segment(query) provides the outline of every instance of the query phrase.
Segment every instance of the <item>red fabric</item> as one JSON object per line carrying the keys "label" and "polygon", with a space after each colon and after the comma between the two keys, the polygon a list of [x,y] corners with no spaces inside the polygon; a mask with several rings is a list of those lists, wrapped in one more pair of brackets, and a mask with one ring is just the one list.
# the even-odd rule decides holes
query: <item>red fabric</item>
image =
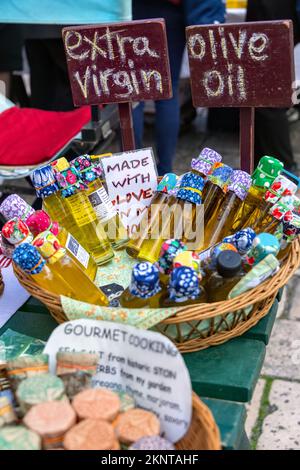
{"label": "red fabric", "polygon": [[5,111],[0,114],[0,165],[9,165],[13,166],[26,165],[34,165],[51,159],[67,142],[73,138],[90,119],[91,115],[90,108],[88,106],[67,112],[56,112],[27,108],[22,108],[14,107]]}

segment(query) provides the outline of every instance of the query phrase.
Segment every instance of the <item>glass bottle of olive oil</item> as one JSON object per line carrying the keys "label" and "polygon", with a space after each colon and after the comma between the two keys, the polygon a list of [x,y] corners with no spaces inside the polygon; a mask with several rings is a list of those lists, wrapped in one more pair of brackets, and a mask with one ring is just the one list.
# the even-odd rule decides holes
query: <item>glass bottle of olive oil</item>
{"label": "glass bottle of olive oil", "polygon": [[289,216],[292,216],[293,212],[299,213],[300,207],[300,199],[296,196],[284,196],[279,199],[277,203],[273,205],[269,211],[268,215],[264,217],[260,224],[260,231],[269,233],[274,234],[283,219],[284,216],[287,221]]}
{"label": "glass bottle of olive oil", "polygon": [[120,298],[120,303],[122,307],[129,308],[141,308],[145,307],[154,308],[159,308],[159,301],[162,291],[160,284],[158,267],[148,262],[142,262],[135,265],[132,272],[131,284],[122,294]]}
{"label": "glass bottle of olive oil", "polygon": [[75,294],[71,286],[65,282],[64,277],[52,271],[35,246],[28,243],[24,243],[15,248],[13,255],[13,260],[15,264],[19,266],[22,271],[31,276],[38,286],[56,295],[62,295],[72,298]]}
{"label": "glass bottle of olive oil", "polygon": [[204,288],[200,286],[200,280],[197,272],[193,268],[185,266],[181,266],[174,269],[171,274],[168,289],[168,291],[163,294],[160,300],[160,307],[181,307],[194,304],[204,303],[208,300]]}
{"label": "glass bottle of olive oil", "polygon": [[86,193],[86,186],[82,181],[78,173],[75,168],[68,167],[67,169],[60,172],[56,172],[55,176],[58,186],[61,190],[61,194],[64,199],[64,203],[74,219],[76,226],[69,230],[72,235],[80,242],[85,241],[84,247],[91,253],[97,265],[103,264],[113,258],[114,254],[105,232],[101,224],[98,220],[95,212],[90,202]]}
{"label": "glass bottle of olive oil", "polygon": [[255,211],[259,218],[260,214],[264,211],[265,205],[264,195],[281,172],[283,168],[283,163],[271,156],[263,156],[260,160],[258,165],[252,176],[252,185],[244,202],[240,208],[233,222],[231,233],[237,232],[238,231],[245,227],[249,227],[249,219]]}
{"label": "glass bottle of olive oil", "polygon": [[94,165],[91,159],[88,155],[84,155],[71,160],[71,166],[75,167],[84,183],[86,183],[88,187],[86,191],[90,202],[96,214],[99,221],[102,225],[114,249],[119,249],[128,243],[127,231],[117,211],[114,207],[100,179],[101,173],[100,166]]}
{"label": "glass bottle of olive oil", "polygon": [[74,298],[79,301],[91,303],[97,305],[107,306],[109,303],[107,298],[103,292],[93,283],[70,257],[66,254],[66,250],[59,244],[58,239],[49,231],[40,233],[34,240],[33,244],[38,250],[42,256],[47,262],[53,272],[64,278],[65,282],[69,284],[75,293]]}
{"label": "glass bottle of olive oil", "polygon": [[220,253],[217,259],[216,271],[212,274],[206,287],[207,292],[208,302],[217,302],[226,300],[230,291],[239,281],[243,275],[242,268],[242,257],[237,253],[230,250],[225,250]]}
{"label": "glass bottle of olive oil", "polygon": [[171,173],[165,175],[159,183],[151,203],[144,215],[136,232],[132,236],[127,246],[126,250],[129,255],[135,258],[146,260],[153,263],[157,261],[159,257],[161,246],[163,241],[170,238],[172,219],[172,204],[176,201],[175,197],[170,195],[169,191],[175,188],[178,178],[175,174]]}
{"label": "glass bottle of olive oil", "polygon": [[234,217],[235,218],[236,214],[246,197],[251,185],[251,176],[243,171],[237,170],[232,173],[227,185],[225,197],[220,207],[217,203],[215,211],[212,214],[210,219],[206,223],[205,228],[204,242],[203,249],[212,246],[221,241],[224,237],[230,233]]}
{"label": "glass bottle of olive oil", "polygon": [[222,163],[216,163],[212,169],[212,173],[208,175],[207,180],[204,187],[203,193],[204,215],[204,221],[205,227],[209,220],[212,224],[215,218],[219,211],[219,209],[224,200],[226,194],[227,186],[228,181],[233,172],[232,168]]}

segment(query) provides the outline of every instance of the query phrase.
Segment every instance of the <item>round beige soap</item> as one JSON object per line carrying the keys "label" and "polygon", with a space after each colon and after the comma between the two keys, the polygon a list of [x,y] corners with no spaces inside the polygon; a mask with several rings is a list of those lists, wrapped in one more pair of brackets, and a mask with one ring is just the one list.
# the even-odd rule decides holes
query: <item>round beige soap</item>
{"label": "round beige soap", "polygon": [[113,428],[111,424],[105,421],[97,419],[85,419],[76,425],[67,432],[64,438],[63,445],[66,450],[111,450],[116,449],[116,440]]}
{"label": "round beige soap", "polygon": [[41,403],[32,407],[23,419],[23,422],[28,428],[37,433],[42,437],[42,444],[44,449],[51,449],[59,447],[62,447],[63,438],[65,434],[76,422],[76,416],[75,412],[71,406],[67,401],[48,401],[50,402]]}
{"label": "round beige soap", "polygon": [[151,412],[141,409],[136,408],[127,411],[120,415],[117,419],[115,423],[115,429],[117,437],[122,444],[131,444],[135,442],[144,437],[155,436],[160,435],[160,423],[157,417]]}
{"label": "round beige soap", "polygon": [[102,419],[106,421],[112,421],[116,417],[120,410],[121,405],[119,396],[112,391],[105,389],[100,388],[98,389],[87,389],[81,392],[75,396],[72,402],[72,405],[76,412],[80,419],[90,418],[97,419]]}
{"label": "round beige soap", "polygon": [[41,450],[41,440],[39,436],[35,432],[31,431],[20,425],[21,426],[6,426],[0,429],[0,450]]}
{"label": "round beige soap", "polygon": [[37,404],[45,402],[50,401],[60,400],[64,398],[64,393],[65,391],[63,381],[57,377],[50,374],[44,374],[39,376],[34,376],[26,379],[18,386],[16,394],[22,410],[23,412],[27,412],[31,407]]}

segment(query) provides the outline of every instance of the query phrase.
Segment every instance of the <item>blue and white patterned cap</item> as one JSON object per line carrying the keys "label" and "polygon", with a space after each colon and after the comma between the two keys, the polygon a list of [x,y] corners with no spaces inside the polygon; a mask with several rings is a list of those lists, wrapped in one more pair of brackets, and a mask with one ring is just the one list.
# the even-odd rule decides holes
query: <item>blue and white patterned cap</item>
{"label": "blue and white patterned cap", "polygon": [[23,271],[32,275],[40,273],[43,269],[47,261],[43,259],[41,255],[38,251],[36,247],[28,243],[24,243],[16,247],[14,251],[13,256],[13,260]]}
{"label": "blue and white patterned cap", "polygon": [[57,192],[59,188],[56,181],[53,170],[51,165],[46,165],[38,169],[34,170],[30,177],[34,187],[35,187],[37,196],[38,197],[43,199]]}
{"label": "blue and white patterned cap", "polygon": [[139,298],[146,299],[151,297],[157,294],[161,290],[159,276],[159,271],[157,267],[149,262],[142,262],[136,264],[133,268],[131,282],[129,289],[130,293],[135,296]]}
{"label": "blue and white patterned cap", "polygon": [[199,282],[199,278],[196,271],[193,268],[181,266],[173,270],[170,277],[169,288],[169,294],[170,300],[180,303],[189,300],[195,300],[200,297],[201,292],[201,288]]}
{"label": "blue and white patterned cap", "polygon": [[177,193],[177,198],[199,205],[202,204],[202,193],[204,186],[205,182],[202,177],[191,172],[189,172],[183,176],[180,183],[180,187]]}
{"label": "blue and white patterned cap", "polygon": [[254,238],[255,240],[256,235],[255,231],[251,228],[250,227],[242,230],[230,236],[224,238],[223,241],[225,243],[229,243],[235,246],[237,249],[240,255],[243,255],[247,253],[250,249],[252,246]]}

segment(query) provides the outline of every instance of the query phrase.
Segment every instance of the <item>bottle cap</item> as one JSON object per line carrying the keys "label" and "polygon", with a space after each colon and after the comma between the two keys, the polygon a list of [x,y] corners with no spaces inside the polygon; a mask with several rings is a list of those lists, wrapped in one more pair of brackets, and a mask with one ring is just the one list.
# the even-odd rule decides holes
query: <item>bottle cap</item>
{"label": "bottle cap", "polygon": [[30,230],[33,235],[36,236],[40,233],[49,230],[56,236],[58,235],[59,231],[59,227],[57,223],[56,222],[52,223],[51,219],[47,213],[45,211],[41,210],[37,210],[28,218],[26,223]]}
{"label": "bottle cap", "polygon": [[217,259],[220,253],[227,250],[232,251],[236,253],[238,253],[237,249],[234,245],[230,243],[226,243],[222,242],[217,245],[213,248],[212,247],[210,255],[204,264],[210,269],[215,271],[217,264]]}
{"label": "bottle cap", "polygon": [[191,166],[192,169],[207,176],[211,172],[213,165],[222,161],[222,156],[215,151],[209,148],[204,148],[201,152],[197,158],[192,159]]}
{"label": "bottle cap", "polygon": [[169,294],[170,300],[180,303],[189,300],[195,300],[200,297],[201,291],[198,274],[193,268],[187,267],[182,266],[174,269],[171,274],[170,278],[169,287]]}
{"label": "bottle cap", "polygon": [[157,263],[158,268],[160,272],[167,275],[171,273],[173,266],[173,261],[177,254],[187,249],[185,245],[179,240],[175,239],[171,239],[164,241],[161,247],[159,259]]}
{"label": "bottle cap", "polygon": [[51,165],[46,165],[38,169],[34,170],[30,177],[34,187],[35,187],[37,196],[38,197],[43,199],[57,192],[59,188],[56,182],[53,170]]}
{"label": "bottle cap", "polygon": [[226,191],[227,187],[226,186],[230,177],[232,176],[233,170],[231,167],[222,163],[217,163],[213,166],[212,171],[212,173],[208,175],[208,179],[211,183],[216,185],[220,187],[221,189]]}
{"label": "bottle cap", "polygon": [[243,201],[245,199],[252,184],[252,180],[250,175],[247,172],[239,170],[235,170],[231,175],[228,181],[227,188],[223,188],[227,191],[233,191],[236,195],[240,199]]}
{"label": "bottle cap", "polygon": [[291,219],[292,220],[286,221],[283,219],[283,224],[282,222],[283,228],[283,239],[289,242],[289,243],[293,241],[300,233],[300,216],[296,214],[293,213]]}
{"label": "bottle cap", "polygon": [[202,177],[193,173],[189,172],[183,176],[180,183],[180,187],[177,193],[177,198],[199,205],[202,204],[202,193],[204,186],[205,182]]}
{"label": "bottle cap", "polygon": [[83,155],[76,158],[71,161],[71,167],[75,167],[76,169],[80,174],[81,179],[87,184],[94,181],[100,177],[102,173],[99,166],[93,164],[89,155]]}
{"label": "bottle cap", "polygon": [[250,250],[247,254],[247,261],[246,259],[247,264],[253,265],[256,264],[262,260],[268,255],[271,254],[275,256],[277,255],[280,249],[280,244],[278,240],[275,236],[268,233],[260,233],[253,241],[252,246]]}
{"label": "bottle cap", "polygon": [[201,280],[202,276],[199,256],[198,256],[196,252],[185,250],[187,251],[182,251],[176,255],[174,259],[173,260],[173,268],[183,267],[181,266],[189,267],[193,268],[197,273],[199,279]]}
{"label": "bottle cap", "polygon": [[264,197],[267,202],[274,204],[282,197],[294,195],[297,191],[298,187],[295,183],[282,174],[280,174],[274,181],[271,186],[269,190],[265,193]]}
{"label": "bottle cap", "polygon": [[176,174],[172,173],[168,173],[164,175],[164,176],[158,184],[157,189],[158,192],[162,192],[167,193],[171,190],[175,188],[176,185],[179,178]]}
{"label": "bottle cap", "polygon": [[243,229],[242,230],[230,236],[224,238],[223,241],[225,243],[229,243],[235,246],[237,250],[240,255],[243,255],[247,253],[251,247],[254,239],[256,236],[255,232],[251,227]]}
{"label": "bottle cap", "polygon": [[2,229],[2,234],[6,239],[10,243],[14,245],[18,245],[25,242],[32,243],[33,237],[27,225],[19,218],[16,217],[6,222]]}
{"label": "bottle cap", "polygon": [[129,287],[129,290],[131,294],[139,298],[146,299],[151,297],[157,294],[161,290],[159,278],[159,271],[157,267],[149,262],[142,262],[137,264],[133,267],[131,283]]}
{"label": "bottle cap", "polygon": [[61,189],[61,193],[62,197],[66,198],[71,196],[75,194],[79,191],[87,189],[87,185],[83,182],[78,171],[72,166],[66,170],[56,173],[55,176],[59,189]]}
{"label": "bottle cap", "polygon": [[260,160],[258,165],[252,176],[252,181],[253,185],[264,188],[270,188],[270,187],[274,181],[279,175],[283,169],[284,166],[282,162],[275,158],[270,156],[263,156]]}
{"label": "bottle cap", "polygon": [[242,266],[242,260],[241,256],[237,253],[231,250],[225,250],[218,255],[217,259],[217,263],[216,267],[218,272],[222,277],[229,278],[236,276],[241,270]]}
{"label": "bottle cap", "polygon": [[67,170],[70,166],[70,164],[66,158],[64,157],[62,157],[56,160],[51,163],[51,166],[54,172],[55,173]]}
{"label": "bottle cap", "polygon": [[46,262],[36,248],[32,245],[28,243],[24,243],[16,247],[13,254],[13,260],[23,271],[32,275],[40,273],[43,269],[46,263]]}
{"label": "bottle cap", "polygon": [[66,251],[60,244],[57,238],[49,231],[46,231],[41,233],[34,239],[33,244],[38,250],[42,256],[49,264],[53,264],[65,255]]}
{"label": "bottle cap", "polygon": [[11,194],[1,203],[0,207],[0,211],[1,215],[6,219],[4,220],[9,220],[15,217],[20,218],[26,222],[26,219],[35,211],[26,201],[16,194]]}
{"label": "bottle cap", "polygon": [[299,205],[300,199],[295,196],[284,196],[279,199],[277,203],[274,204],[271,208],[269,212],[274,218],[278,220],[282,220],[284,216],[287,218],[290,216],[293,211],[298,212],[299,212]]}

